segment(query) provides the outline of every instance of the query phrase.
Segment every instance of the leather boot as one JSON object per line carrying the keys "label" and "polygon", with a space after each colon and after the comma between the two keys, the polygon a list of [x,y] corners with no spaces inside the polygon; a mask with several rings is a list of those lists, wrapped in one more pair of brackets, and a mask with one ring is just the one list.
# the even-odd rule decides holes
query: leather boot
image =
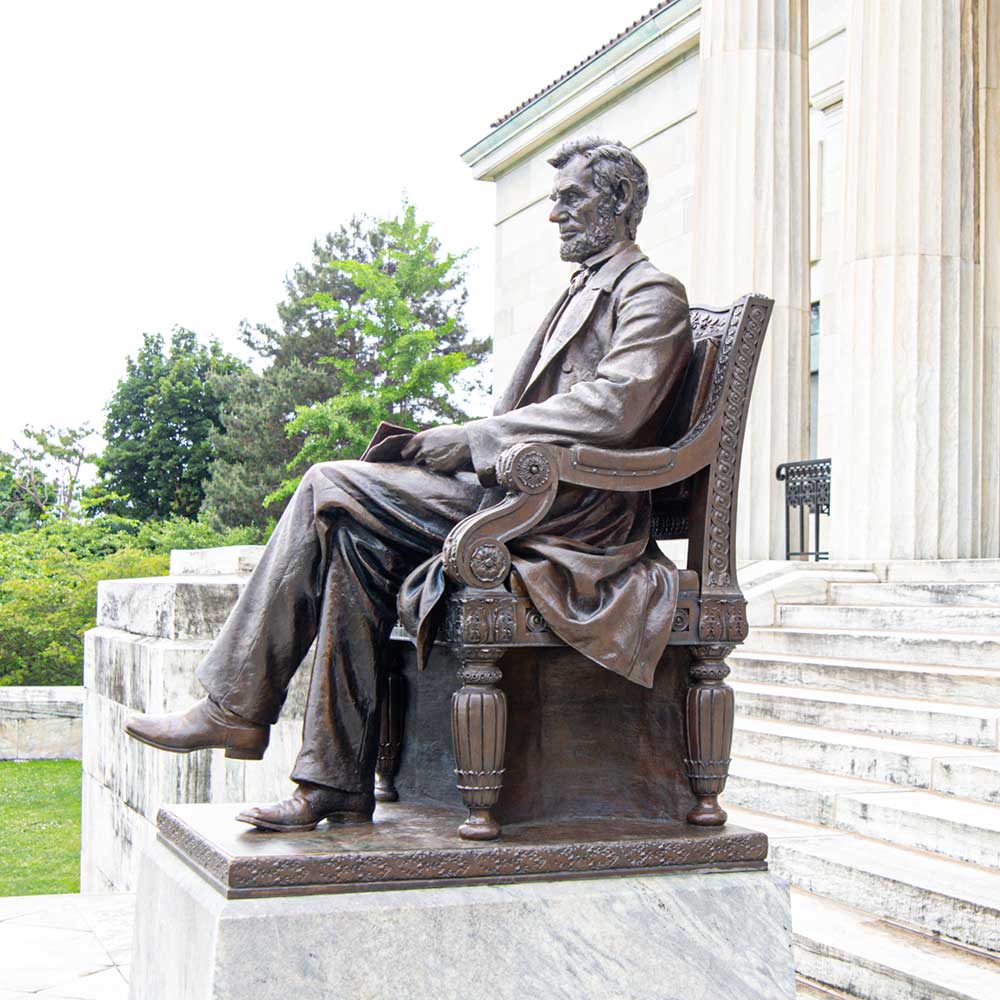
{"label": "leather boot", "polygon": [[324,818],[332,823],[366,823],[371,821],[375,803],[373,793],[350,793],[328,787],[300,782],[290,797],[279,802],[263,806],[252,806],[239,813],[236,819],[264,830],[281,832],[313,830]]}
{"label": "leather boot", "polygon": [[182,753],[211,748],[224,748],[226,757],[244,760],[260,760],[269,742],[269,727],[243,719],[206,697],[185,712],[159,716],[139,715],[131,717],[125,725],[125,732],[134,739],[159,749]]}

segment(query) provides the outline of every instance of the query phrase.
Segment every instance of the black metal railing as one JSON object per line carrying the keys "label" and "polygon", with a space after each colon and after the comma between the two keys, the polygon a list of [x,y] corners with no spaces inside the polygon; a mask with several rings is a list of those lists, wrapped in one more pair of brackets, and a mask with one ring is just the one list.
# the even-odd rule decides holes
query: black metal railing
{"label": "black metal railing", "polygon": [[[776,479],[785,483],[785,558],[812,557],[817,561],[829,558],[829,552],[821,550],[820,535],[820,514],[830,514],[831,459],[812,459],[805,461],[781,463],[776,470]],[[799,551],[791,551],[791,526],[792,510],[798,508],[798,521]],[[807,549],[806,507],[814,519],[814,548]]]}

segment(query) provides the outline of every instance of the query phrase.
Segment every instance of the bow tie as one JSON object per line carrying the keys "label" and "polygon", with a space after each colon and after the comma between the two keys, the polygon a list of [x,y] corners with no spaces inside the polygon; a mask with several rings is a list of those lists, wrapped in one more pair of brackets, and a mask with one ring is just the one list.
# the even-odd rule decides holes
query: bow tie
{"label": "bow tie", "polygon": [[571,297],[577,293],[585,284],[591,272],[591,268],[581,267],[572,275],[567,293],[567,297]]}

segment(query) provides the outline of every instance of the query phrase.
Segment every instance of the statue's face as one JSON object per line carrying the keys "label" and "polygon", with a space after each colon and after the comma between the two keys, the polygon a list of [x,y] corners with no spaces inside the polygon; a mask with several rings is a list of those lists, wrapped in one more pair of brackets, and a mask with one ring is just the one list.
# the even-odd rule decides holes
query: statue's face
{"label": "statue's face", "polygon": [[560,255],[563,260],[581,262],[609,246],[620,236],[618,232],[622,227],[616,214],[613,196],[602,192],[596,185],[590,165],[583,156],[573,156],[557,173],[550,198],[554,203],[548,219],[558,225],[561,242]]}

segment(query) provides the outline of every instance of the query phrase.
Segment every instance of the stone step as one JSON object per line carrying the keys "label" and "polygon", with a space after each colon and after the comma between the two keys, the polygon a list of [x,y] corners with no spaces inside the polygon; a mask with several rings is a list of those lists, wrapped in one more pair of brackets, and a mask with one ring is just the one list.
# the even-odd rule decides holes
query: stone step
{"label": "stone step", "polygon": [[[820,727],[738,716],[734,730],[733,754],[740,756],[861,779],[919,788],[931,788],[936,761],[970,764],[975,761],[989,760],[990,756],[970,757],[967,750],[945,747],[940,744],[870,735]],[[955,769],[956,783],[964,788],[973,777]]]}
{"label": "stone step", "polygon": [[759,684],[733,681],[731,685],[736,693],[737,714],[746,718],[758,718],[923,741],[996,750],[1000,723],[1000,708],[877,696],[811,688]]}
{"label": "stone step", "polygon": [[766,833],[770,842],[769,866],[798,887],[917,930],[1000,954],[1000,873],[847,833],[739,809],[729,809],[731,823]]}
{"label": "stone step", "polygon": [[797,889],[792,890],[792,908],[797,972],[809,979],[842,990],[851,996],[881,1000],[995,1000],[1000,994],[1000,963],[995,958],[980,955],[888,924],[864,912]]}
{"label": "stone step", "polygon": [[857,998],[838,990],[808,980],[797,973],[796,978],[796,1000],[859,1000]]}
{"label": "stone step", "polygon": [[1000,753],[976,756],[942,757],[934,761],[933,772],[933,789],[937,792],[980,801],[1000,806]]}
{"label": "stone step", "polygon": [[811,657],[960,666],[994,670],[1000,674],[1000,637],[973,633],[900,632],[854,629],[853,630],[786,627],[753,627],[742,648],[747,651],[776,653]]}
{"label": "stone step", "polygon": [[932,582],[955,581],[1000,581],[1000,559],[946,559],[942,560],[902,560],[890,562],[885,566],[885,579],[890,582]]}
{"label": "stone step", "polygon": [[102,581],[98,584],[97,625],[147,636],[177,640],[198,640],[215,639],[247,581],[245,576],[214,575],[141,578]]}
{"label": "stone step", "polygon": [[873,562],[857,561],[823,561],[819,562],[802,560],[758,560],[739,567],[739,581],[744,592],[767,584],[793,573],[814,573],[820,576],[826,576],[844,573],[859,573],[870,574],[877,579],[876,566]]}
{"label": "stone step", "polygon": [[843,605],[918,606],[949,605],[967,607],[1000,604],[1000,582],[949,582],[879,583],[831,583],[829,587],[829,599],[832,604]]}
{"label": "stone step", "polygon": [[908,698],[958,702],[967,704],[1000,706],[1000,678],[995,671],[961,667],[920,664],[889,664],[876,661],[838,659],[758,652],[745,652],[741,650],[728,656],[733,681],[793,686]]}
{"label": "stone step", "polygon": [[918,790],[827,774],[740,757],[733,759],[725,798],[743,808],[851,831],[872,838],[922,850],[992,868],[1000,867],[1000,807]]}
{"label": "stone step", "polygon": [[170,554],[170,576],[208,576],[233,575],[246,576],[253,572],[259,562],[264,550],[264,545],[237,545],[203,549],[183,550],[172,550]]}
{"label": "stone step", "polygon": [[838,797],[849,794],[865,795],[874,791],[886,794],[905,794],[906,790],[888,784],[826,774],[821,772],[742,757],[734,757],[731,762],[729,778],[725,790],[725,801],[741,808],[830,827],[836,826]]}
{"label": "stone step", "polygon": [[946,605],[931,605],[919,607],[859,605],[779,604],[778,622],[786,627],[855,630],[881,630],[910,633],[930,632],[935,633],[976,633],[1000,637],[1000,606],[982,605],[973,609]]}
{"label": "stone step", "polygon": [[889,795],[874,791],[867,793],[848,793],[839,797],[836,808],[836,825],[873,838],[923,850],[990,868],[1000,868],[1000,807],[925,791],[904,791]]}

